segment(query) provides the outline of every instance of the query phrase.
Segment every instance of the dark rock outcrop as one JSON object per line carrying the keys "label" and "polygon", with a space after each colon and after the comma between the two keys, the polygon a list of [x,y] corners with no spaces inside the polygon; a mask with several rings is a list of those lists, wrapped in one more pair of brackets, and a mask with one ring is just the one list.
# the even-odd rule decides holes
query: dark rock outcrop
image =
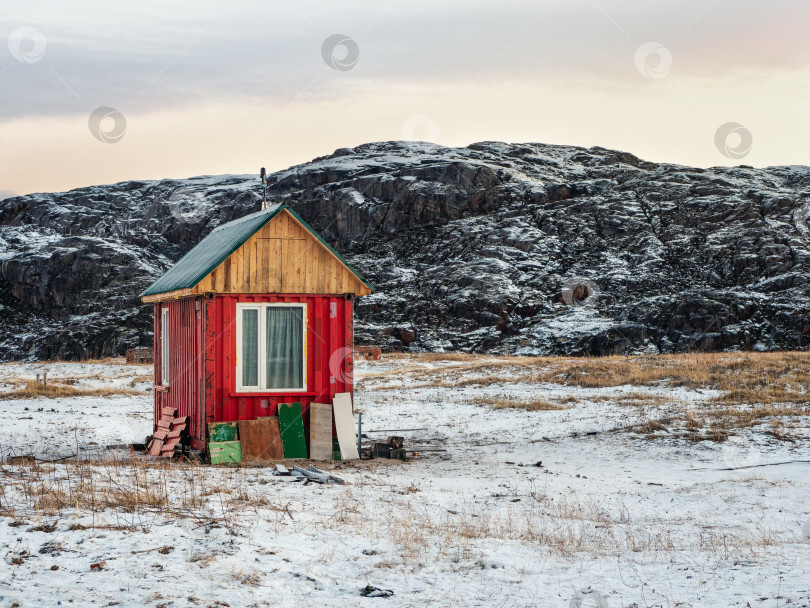
{"label": "dark rock outcrop", "polygon": [[[429,144],[388,142],[347,149],[270,176],[269,199],[290,204],[375,285],[376,293],[357,301],[357,341],[395,348],[536,354],[595,354],[713,350],[806,348],[810,342],[810,228],[810,167],[700,169],[642,161],[631,154],[604,149],[489,142],[449,149]],[[66,193],[18,197],[0,201],[0,359],[122,355],[127,347],[151,344],[151,308],[139,304],[138,293],[217,225],[260,208],[260,184],[255,176],[219,176],[85,188]]]}

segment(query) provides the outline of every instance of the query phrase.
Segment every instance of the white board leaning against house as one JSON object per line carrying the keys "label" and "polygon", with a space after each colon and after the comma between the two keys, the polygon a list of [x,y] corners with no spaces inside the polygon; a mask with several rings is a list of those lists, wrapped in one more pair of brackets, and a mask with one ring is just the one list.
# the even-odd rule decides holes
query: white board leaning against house
{"label": "white board leaning against house", "polygon": [[354,420],[352,410],[351,393],[337,393],[333,400],[333,408],[335,423],[340,449],[342,460],[349,460],[360,458],[357,448]]}

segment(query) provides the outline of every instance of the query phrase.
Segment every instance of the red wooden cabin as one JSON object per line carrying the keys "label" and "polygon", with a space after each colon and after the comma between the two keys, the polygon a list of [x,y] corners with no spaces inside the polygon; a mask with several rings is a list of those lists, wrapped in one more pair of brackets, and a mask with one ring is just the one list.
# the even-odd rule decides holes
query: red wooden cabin
{"label": "red wooden cabin", "polygon": [[308,429],[308,405],[313,402],[330,403],[335,393],[352,392],[353,322],[353,298],[371,293],[373,288],[287,205],[276,205],[218,227],[140,295],[144,303],[154,303],[154,413],[156,426],[163,407],[178,408],[177,416],[188,416],[192,448],[206,448],[206,423],[252,419],[277,415],[278,402],[301,402]]}

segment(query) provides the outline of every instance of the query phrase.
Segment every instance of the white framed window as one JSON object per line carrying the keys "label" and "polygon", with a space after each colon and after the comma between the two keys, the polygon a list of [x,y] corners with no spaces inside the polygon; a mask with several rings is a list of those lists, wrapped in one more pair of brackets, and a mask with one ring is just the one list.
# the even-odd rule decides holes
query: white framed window
{"label": "white framed window", "polygon": [[307,365],[307,305],[300,303],[236,303],[236,392],[264,392],[268,391],[287,392],[306,390]]}
{"label": "white framed window", "polygon": [[161,342],[161,386],[169,386],[169,362],[170,358],[169,351],[169,308],[164,306],[161,310],[160,338]]}

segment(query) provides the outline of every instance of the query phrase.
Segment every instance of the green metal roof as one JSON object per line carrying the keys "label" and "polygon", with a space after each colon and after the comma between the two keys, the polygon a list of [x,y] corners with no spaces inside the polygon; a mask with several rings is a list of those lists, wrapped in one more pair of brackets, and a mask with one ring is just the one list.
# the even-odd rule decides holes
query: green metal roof
{"label": "green metal roof", "polygon": [[266,209],[243,217],[216,228],[141,294],[140,298],[194,287],[238,249],[252,236],[268,223],[284,209],[288,210],[300,223],[332,253],[362,282],[371,289],[373,289],[366,279],[350,265],[286,204],[277,204]]}

